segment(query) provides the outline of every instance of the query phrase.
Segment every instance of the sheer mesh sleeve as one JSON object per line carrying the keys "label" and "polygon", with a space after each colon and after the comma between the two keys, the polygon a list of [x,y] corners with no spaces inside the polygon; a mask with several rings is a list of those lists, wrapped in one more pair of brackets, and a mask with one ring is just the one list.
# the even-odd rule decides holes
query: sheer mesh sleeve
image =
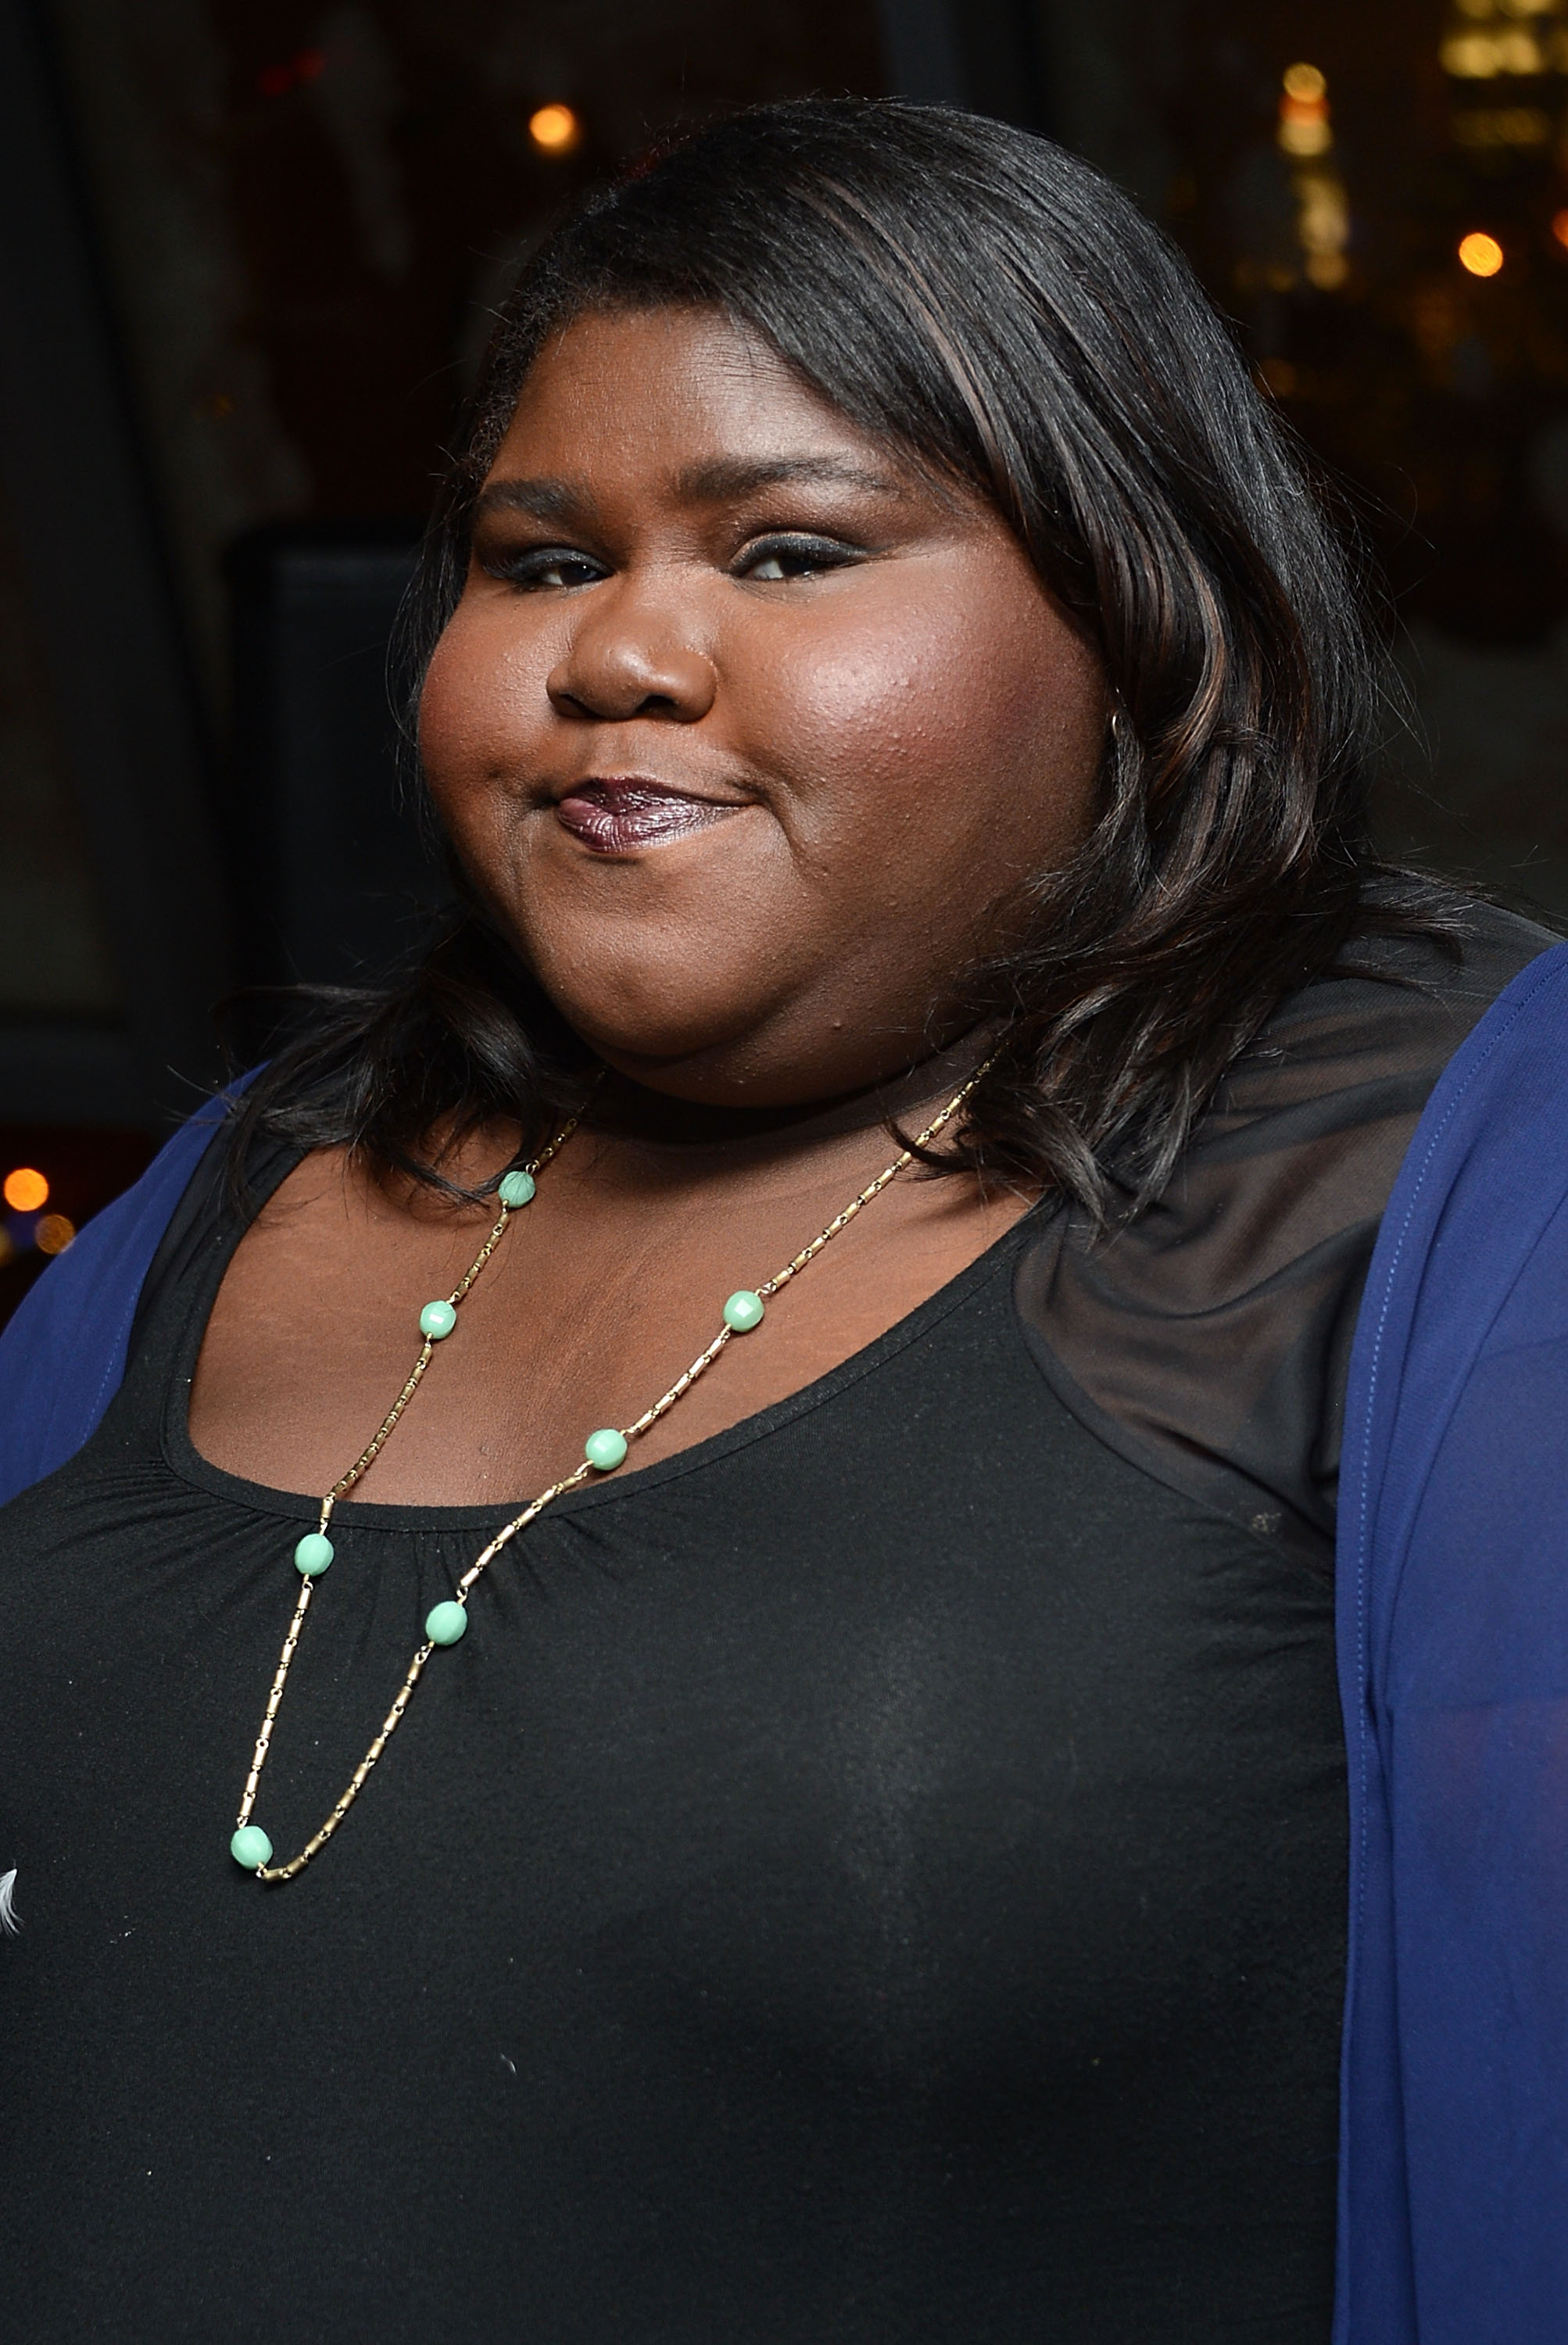
{"label": "sheer mesh sleeve", "polygon": [[1327,977],[1288,1000],[1228,1077],[1164,1198],[1112,1235],[1093,1241],[1076,1213],[1057,1213],[1020,1261],[1016,1293],[1021,1319],[1038,1362],[1064,1403],[1097,1436],[1150,1474],[1328,1568],[1331,1563],[1345,1376],[1357,1311],[1382,1209],[1424,1103],[1444,1064],[1499,991],[1553,938],[1517,917],[1475,905],[1460,967],[1425,940],[1366,940],[1351,949],[1358,973]]}

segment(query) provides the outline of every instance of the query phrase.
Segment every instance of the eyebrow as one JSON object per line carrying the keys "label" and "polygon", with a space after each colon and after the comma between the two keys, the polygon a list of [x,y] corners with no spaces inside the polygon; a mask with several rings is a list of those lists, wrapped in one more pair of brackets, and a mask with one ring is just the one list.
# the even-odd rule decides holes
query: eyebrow
{"label": "eyebrow", "polygon": [[[897,480],[839,457],[804,456],[760,459],[719,458],[687,468],[676,477],[677,498],[687,503],[737,502],[770,487],[798,484],[850,487],[880,495],[902,495],[907,492]],[[476,515],[495,511],[521,511],[544,523],[564,522],[592,511],[593,500],[585,492],[559,478],[512,478],[487,482],[475,502]]]}
{"label": "eyebrow", "polygon": [[560,521],[577,515],[590,501],[562,480],[506,478],[487,482],[474,502],[475,516],[496,511],[523,511],[535,518],[548,522]]}
{"label": "eyebrow", "polygon": [[900,482],[841,457],[803,456],[759,459],[721,458],[686,469],[677,479],[677,492],[685,501],[716,502],[739,500],[769,487],[799,483],[852,487],[880,494],[903,494]]}

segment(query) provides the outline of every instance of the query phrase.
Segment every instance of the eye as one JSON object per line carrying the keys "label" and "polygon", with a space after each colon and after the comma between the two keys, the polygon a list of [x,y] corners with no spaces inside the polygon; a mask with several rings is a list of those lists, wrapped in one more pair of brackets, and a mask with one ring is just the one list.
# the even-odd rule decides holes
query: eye
{"label": "eye", "polygon": [[859,558],[858,550],[840,542],[800,534],[777,535],[755,543],[747,548],[735,564],[736,574],[754,582],[770,583],[806,579],[852,563]]}
{"label": "eye", "polygon": [[493,574],[520,587],[555,590],[574,588],[594,584],[607,574],[603,565],[575,549],[553,546],[535,547],[513,556],[484,561],[483,566]]}

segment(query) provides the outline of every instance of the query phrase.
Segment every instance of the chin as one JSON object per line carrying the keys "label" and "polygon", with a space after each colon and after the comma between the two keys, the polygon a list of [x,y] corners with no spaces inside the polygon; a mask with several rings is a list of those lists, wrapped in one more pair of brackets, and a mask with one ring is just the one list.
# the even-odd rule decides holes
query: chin
{"label": "chin", "polygon": [[779,1018],[800,980],[759,961],[748,936],[726,932],[686,906],[662,919],[628,904],[615,916],[581,919],[540,918],[540,898],[534,898],[528,919],[514,929],[520,951],[555,1008],[578,1034],[616,1065],[623,1060],[657,1063],[693,1059],[745,1048],[746,1038]]}
{"label": "chin", "polygon": [[616,1073],[671,1097],[709,1102],[745,1097],[761,1099],[759,1084],[767,1084],[773,1057],[754,1035],[715,1030],[684,1023],[650,1029],[616,1020],[600,1021],[563,1003],[562,1011],[575,1030]]}
{"label": "chin", "polygon": [[517,940],[523,956],[562,1019],[617,1074],[667,1096],[706,1105],[797,1106],[859,1088],[919,1054],[930,1023],[921,1005],[886,1000],[874,978],[834,955],[826,939],[795,930],[796,950],[789,957],[757,949],[759,939],[789,932],[781,908],[717,925],[682,905],[678,915],[582,919],[541,919],[537,895]]}
{"label": "chin", "polygon": [[900,1071],[921,1052],[921,1038],[799,1010],[770,1019],[764,1015],[738,1030],[732,1012],[722,1027],[667,1026],[655,1033],[617,1023],[598,1025],[562,1002],[562,1012],[614,1072],[659,1095],[697,1105],[777,1109],[800,1107],[848,1094]]}
{"label": "chin", "polygon": [[767,1022],[766,1010],[748,1018],[733,993],[719,1000],[712,1000],[711,970],[703,972],[689,987],[677,977],[650,991],[640,971],[636,984],[615,990],[559,981],[559,970],[535,961],[535,968],[555,1007],[574,1030],[613,1068],[661,1089],[676,1089],[685,1070],[698,1081],[700,1069],[740,1062],[751,1053],[757,1025]]}

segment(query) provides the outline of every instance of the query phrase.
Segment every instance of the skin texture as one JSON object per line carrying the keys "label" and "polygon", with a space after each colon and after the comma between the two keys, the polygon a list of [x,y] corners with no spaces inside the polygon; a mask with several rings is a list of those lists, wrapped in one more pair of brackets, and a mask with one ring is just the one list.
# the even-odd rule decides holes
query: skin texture
{"label": "skin texture", "polygon": [[[989,506],[933,486],[802,386],[774,355],[708,312],[588,315],[562,333],[535,365],[485,488],[464,595],[434,655],[421,732],[433,792],[458,852],[556,1003],[611,1069],[585,1129],[546,1171],[360,1496],[404,1504],[520,1498],[577,1460],[585,1431],[637,1416],[712,1337],[725,1294],[775,1272],[892,1156],[882,1113],[920,1122],[984,1051],[961,1008],[963,968],[1010,935],[1023,880],[1067,858],[1091,824],[1107,708],[1098,661]],[[331,1151],[301,1164],[246,1234],[225,1280],[202,1348],[189,1420],[198,1448],[216,1465],[274,1487],[323,1489],[373,1430],[412,1358],[418,1307],[456,1283],[490,1217],[389,1189]],[[972,1260],[1026,1205],[964,1179],[898,1181],[634,1452],[634,1466],[687,1446],[808,1384],[881,1334]],[[604,843],[603,809],[629,786],[695,826],[651,844]],[[506,1158],[514,1135],[480,1133],[451,1169],[472,1179]]]}

